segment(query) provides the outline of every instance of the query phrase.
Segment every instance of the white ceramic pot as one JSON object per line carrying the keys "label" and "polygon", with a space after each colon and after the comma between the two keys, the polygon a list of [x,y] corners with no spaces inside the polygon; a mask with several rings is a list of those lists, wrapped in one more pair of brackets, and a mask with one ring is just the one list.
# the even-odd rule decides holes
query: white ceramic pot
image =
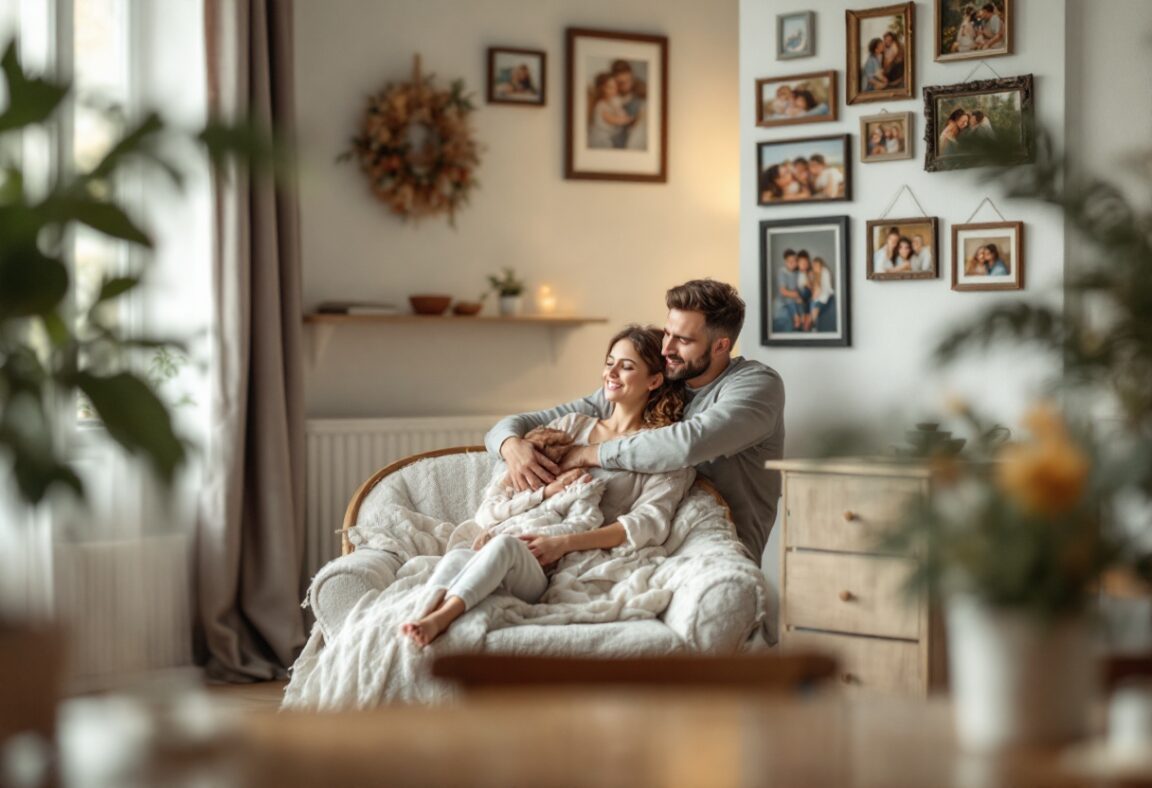
{"label": "white ceramic pot", "polygon": [[505,295],[501,295],[499,302],[499,311],[501,316],[511,316],[520,315],[522,308],[522,296],[518,295],[514,296]]}
{"label": "white ceramic pot", "polygon": [[947,611],[950,676],[958,739],[962,747],[973,752],[1062,743],[1087,734],[1090,710],[1098,692],[1093,619],[1087,614],[1048,622],[1031,613],[991,607],[969,596],[958,596],[949,600]]}

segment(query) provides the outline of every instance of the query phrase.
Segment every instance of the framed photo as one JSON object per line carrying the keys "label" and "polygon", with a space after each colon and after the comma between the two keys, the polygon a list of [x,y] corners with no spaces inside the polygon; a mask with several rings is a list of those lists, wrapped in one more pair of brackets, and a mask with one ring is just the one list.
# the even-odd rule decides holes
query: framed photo
{"label": "framed photo", "polygon": [[867,279],[880,280],[932,279],[938,276],[938,250],[937,217],[916,217],[905,219],[868,220],[866,224],[866,251]]}
{"label": "framed photo", "polygon": [[802,11],[793,13],[777,15],[777,60],[781,60],[815,56],[815,14],[811,11]]}
{"label": "framed photo", "polygon": [[857,11],[846,10],[848,58],[846,76],[846,95],[848,104],[908,98],[914,98],[914,2]]}
{"label": "framed photo", "polygon": [[935,60],[941,62],[983,58],[1012,54],[1012,0],[932,0],[935,7]]}
{"label": "framed photo", "polygon": [[913,158],[913,112],[902,112],[862,116],[860,120],[860,159],[862,163],[870,163]]}
{"label": "framed photo", "polygon": [[762,344],[779,346],[850,347],[848,215],[760,222]]}
{"label": "framed photo", "polygon": [[952,290],[959,291],[1019,290],[1024,288],[1023,222],[972,223],[952,226]]}
{"label": "framed photo", "polygon": [[487,103],[540,107],[546,105],[546,55],[544,51],[491,46],[488,50]]}
{"label": "framed photo", "polygon": [[837,120],[838,101],[837,84],[837,74],[835,70],[756,80],[757,112],[757,125],[765,127],[833,121]]}
{"label": "framed photo", "polygon": [[843,201],[851,199],[850,146],[850,135],[835,135],[757,143],[757,160],[759,169],[757,199],[759,205]]}
{"label": "framed photo", "polygon": [[668,94],[667,37],[568,27],[566,31],[567,113],[565,136],[565,178],[651,182],[665,182],[667,178],[667,98]]}
{"label": "framed photo", "polygon": [[989,164],[1006,165],[1031,161],[1033,157],[1033,79],[1031,74],[1011,78],[977,81],[953,85],[925,87],[925,170],[932,171],[965,168]]}

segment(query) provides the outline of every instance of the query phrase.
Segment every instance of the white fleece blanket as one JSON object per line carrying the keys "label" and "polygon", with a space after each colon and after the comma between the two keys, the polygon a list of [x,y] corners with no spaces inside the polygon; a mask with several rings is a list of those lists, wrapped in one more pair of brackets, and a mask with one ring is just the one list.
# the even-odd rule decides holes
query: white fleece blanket
{"label": "white fleece blanket", "polygon": [[623,546],[610,550],[573,554],[560,563],[541,602],[531,605],[506,594],[494,594],[458,619],[447,632],[422,651],[399,633],[399,626],[427,607],[429,592],[424,585],[456,527],[390,503],[359,524],[351,536],[355,544],[393,551],[404,561],[394,583],[383,591],[367,593],[353,608],[338,632],[328,643],[317,627],[294,666],[284,700],[284,708],[321,709],[371,708],[387,702],[432,703],[450,698],[449,686],[432,678],[427,668],[436,654],[483,650],[487,632],[519,624],[599,623],[656,618],[665,610],[675,589],[691,577],[699,582],[712,572],[717,582],[741,568],[728,560],[708,561],[706,556],[668,557],[683,541],[689,530],[716,507],[707,493],[693,492],[679,507],[665,545],[636,550]]}

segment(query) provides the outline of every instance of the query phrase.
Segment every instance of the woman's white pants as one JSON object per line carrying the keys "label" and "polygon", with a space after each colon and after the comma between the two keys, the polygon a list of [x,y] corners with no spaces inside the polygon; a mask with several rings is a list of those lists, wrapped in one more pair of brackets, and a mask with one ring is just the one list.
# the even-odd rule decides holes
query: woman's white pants
{"label": "woman's white pants", "polygon": [[446,589],[446,597],[458,596],[469,610],[496,590],[503,590],[526,602],[534,603],[543,595],[548,582],[544,571],[523,541],[508,535],[496,535],[478,551],[464,547],[451,550],[438,562],[428,582],[430,587]]}

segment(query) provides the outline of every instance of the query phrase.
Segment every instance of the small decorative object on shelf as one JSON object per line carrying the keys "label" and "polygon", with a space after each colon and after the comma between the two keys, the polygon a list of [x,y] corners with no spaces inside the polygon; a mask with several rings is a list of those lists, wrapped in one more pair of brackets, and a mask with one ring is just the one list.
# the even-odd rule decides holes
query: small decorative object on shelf
{"label": "small decorative object on shelf", "polygon": [[499,276],[493,275],[488,277],[491,286],[500,296],[500,314],[504,316],[518,315],[521,311],[524,282],[519,278],[511,267],[504,267]]}
{"label": "small decorative object on shelf", "polygon": [[393,303],[388,302],[349,300],[331,300],[322,302],[317,306],[315,312],[324,314],[375,315],[393,315],[400,314],[400,309]]}
{"label": "small decorative object on shelf", "polygon": [[545,315],[555,314],[557,307],[557,298],[550,285],[544,284],[539,286],[536,296],[536,309],[538,313]]}
{"label": "small decorative object on shelf", "polygon": [[415,55],[411,82],[389,83],[379,92],[369,97],[359,133],[354,139],[352,150],[342,155],[342,159],[354,157],[370,181],[373,194],[397,214],[407,219],[447,213],[451,224],[457,210],[466,203],[473,187],[478,185],[473,173],[479,164],[480,145],[473,138],[469,117],[474,108],[461,80],[454,80],[448,89],[437,87],[433,76],[422,76],[420,56]]}
{"label": "small decorative object on shelf", "polygon": [[453,299],[451,295],[429,294],[417,294],[409,296],[409,301],[414,313],[422,315],[441,315],[447,310]]}
{"label": "small decorative object on shelf", "polygon": [[483,306],[482,301],[457,301],[453,306],[452,311],[454,315],[463,316],[473,316],[478,314],[481,310]]}

